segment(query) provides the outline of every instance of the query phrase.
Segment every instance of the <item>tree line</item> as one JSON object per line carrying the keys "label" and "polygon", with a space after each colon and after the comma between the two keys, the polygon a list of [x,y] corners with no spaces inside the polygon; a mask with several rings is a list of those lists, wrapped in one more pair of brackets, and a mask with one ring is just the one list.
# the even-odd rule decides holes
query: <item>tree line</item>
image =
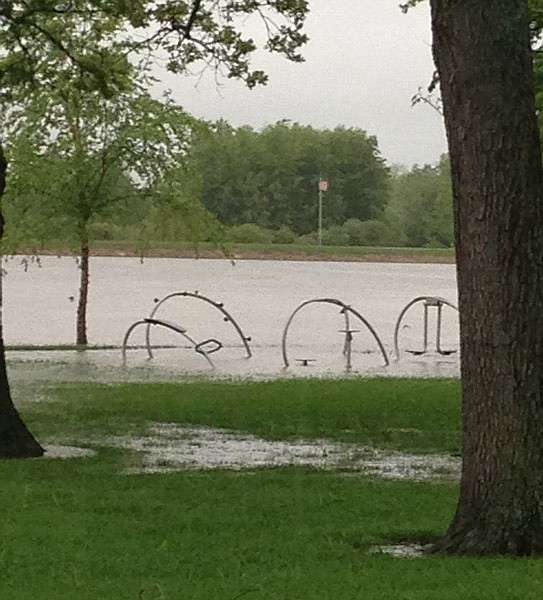
{"label": "tree line", "polygon": [[[87,94],[77,99],[77,136],[71,133],[75,110],[67,101],[50,99],[48,108],[41,97],[18,116],[8,150],[12,163],[4,207],[11,224],[7,248],[39,248],[42,243],[79,244],[84,240],[124,240],[143,246],[158,242],[174,241],[232,243],[317,244],[319,181],[328,181],[328,191],[323,193],[322,243],[337,246],[428,246],[447,247],[452,245],[452,204],[448,161],[444,158],[436,165],[407,169],[389,167],[381,156],[376,138],[357,128],[320,129],[282,121],[258,131],[248,126],[235,128],[225,122],[206,123],[193,119],[168,97],[158,100],[131,92],[122,94],[113,102]],[[57,112],[54,121],[44,124],[43,117],[53,106]],[[55,138],[54,131],[69,132]]]}

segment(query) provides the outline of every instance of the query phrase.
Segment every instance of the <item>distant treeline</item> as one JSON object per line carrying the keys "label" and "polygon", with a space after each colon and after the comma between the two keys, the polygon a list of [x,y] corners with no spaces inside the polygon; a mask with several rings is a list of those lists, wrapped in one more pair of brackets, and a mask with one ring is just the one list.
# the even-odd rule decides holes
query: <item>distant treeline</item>
{"label": "distant treeline", "polygon": [[331,245],[434,246],[445,247],[453,245],[452,204],[448,162],[444,157],[437,166],[415,167],[409,171],[388,167],[380,155],[376,139],[360,129],[339,127],[333,130],[318,130],[311,127],[280,122],[259,132],[247,127],[235,129],[222,122],[196,141],[192,151],[196,167],[202,178],[202,199],[205,206],[224,224],[230,226],[228,238],[234,242],[316,243],[318,218],[318,179],[328,181],[328,191],[323,194],[323,243]]}
{"label": "distant treeline", "polygon": [[[323,194],[323,219],[322,242],[327,245],[445,247],[453,245],[452,209],[448,162],[445,157],[436,165],[405,169],[387,166],[380,154],[376,139],[360,129],[340,127],[330,130],[281,122],[258,131],[248,127],[235,128],[223,121],[210,125],[189,123],[186,142],[178,165],[144,184],[128,170],[122,168],[121,151],[107,159],[119,163],[103,167],[105,153],[82,157],[43,153],[21,141],[11,147],[12,166],[4,210],[10,222],[12,243],[37,244],[51,240],[73,239],[75,244],[83,238],[106,240],[131,240],[145,244],[169,241],[207,241],[241,243],[317,243],[319,181],[327,181],[330,187]],[[94,184],[99,192],[92,199],[88,192]]]}

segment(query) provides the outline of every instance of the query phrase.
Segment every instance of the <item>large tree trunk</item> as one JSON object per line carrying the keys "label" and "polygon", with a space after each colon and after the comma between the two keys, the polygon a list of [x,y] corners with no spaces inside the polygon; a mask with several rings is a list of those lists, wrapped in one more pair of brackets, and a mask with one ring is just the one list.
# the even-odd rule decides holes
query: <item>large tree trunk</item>
{"label": "large tree trunk", "polygon": [[440,80],[450,154],[453,185],[460,318],[463,413],[463,466],[460,495],[456,515],[445,537],[436,546],[437,551],[456,555],[543,554],[543,176],[535,108],[532,59],[529,41],[527,0],[431,0],[434,56]]}
{"label": "large tree trunk", "polygon": [[80,269],[81,273],[80,278],[80,285],[76,325],[76,344],[79,346],[86,346],[88,342],[87,337],[87,310],[88,298],[89,276],[89,244],[87,239],[84,239],[81,244],[80,259]]}
{"label": "large tree trunk", "polygon": [[[3,301],[2,292],[3,276],[0,271],[0,459],[9,458],[25,458],[41,456],[44,451],[25,426],[15,408],[12,401],[7,373],[3,333],[3,318],[2,311]],[[2,197],[5,187],[5,178],[7,167],[7,163],[0,145],[0,198]],[[0,212],[0,250],[1,246],[4,228],[4,220]],[[2,256],[0,252],[0,270],[2,267]]]}
{"label": "large tree trunk", "polygon": [[17,412],[12,402],[6,368],[4,345],[1,331],[0,334],[0,459],[11,458],[22,458],[37,457],[42,455],[44,451],[25,426]]}

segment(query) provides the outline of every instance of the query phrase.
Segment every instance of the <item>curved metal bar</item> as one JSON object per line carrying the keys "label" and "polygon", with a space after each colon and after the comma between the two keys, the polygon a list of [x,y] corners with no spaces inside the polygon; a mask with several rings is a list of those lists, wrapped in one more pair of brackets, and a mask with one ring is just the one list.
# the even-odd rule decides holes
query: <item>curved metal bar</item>
{"label": "curved metal bar", "polygon": [[[197,350],[198,345],[195,340],[175,324],[155,319],[141,319],[132,324],[128,329],[124,337],[122,345],[122,351],[123,365],[126,365],[126,350],[129,337],[135,328],[140,325],[146,325],[148,329],[153,325],[162,326],[183,336],[192,344],[196,352],[203,355],[213,369],[214,365],[207,353]],[[153,357],[150,347],[148,344],[147,351],[150,359]]]}
{"label": "curved metal bar", "polygon": [[[398,339],[401,322],[408,310],[415,304],[419,302],[433,302],[437,305],[446,305],[458,311],[458,307],[449,301],[441,297],[433,296],[419,296],[410,301],[402,310],[395,325],[394,334],[394,350],[396,358],[396,361],[399,361],[400,354],[399,352]],[[427,313],[425,313],[425,338],[427,342]],[[441,312],[439,315],[441,323]]]}
{"label": "curved metal bar", "polygon": [[[246,354],[246,358],[252,358],[252,353],[248,343],[251,339],[250,337],[246,337],[238,324],[229,312],[224,308],[223,304],[214,301],[196,292],[185,292],[175,292],[170,294],[159,300],[149,316],[150,319],[153,319],[160,306],[165,303],[168,299],[179,296],[180,297],[190,297],[200,299],[210,304],[219,310],[223,315],[225,321],[231,322],[238,334],[245,348]],[[150,338],[150,324],[146,331],[146,342],[148,350],[152,357]]]}
{"label": "curved metal bar", "polygon": [[[306,306],[313,303],[325,303],[340,306],[347,316],[349,312],[359,319],[367,328],[373,336],[376,341],[381,352],[386,366],[389,366],[389,360],[385,349],[379,337],[374,329],[368,321],[357,311],[350,306],[339,300],[334,298],[319,298],[317,299],[307,300],[300,304],[293,312],[288,320],[283,332],[282,339],[282,352],[285,368],[289,367],[289,364],[286,347],[287,337],[289,328],[296,314]],[[350,331],[350,327],[346,327],[346,331]],[[349,324],[348,319],[346,324]]]}
{"label": "curved metal bar", "polygon": [[122,353],[123,365],[126,365],[126,349],[129,337],[132,332],[137,326],[141,324],[145,324],[145,320],[140,320],[135,322],[130,326],[129,327],[124,336],[122,344]]}

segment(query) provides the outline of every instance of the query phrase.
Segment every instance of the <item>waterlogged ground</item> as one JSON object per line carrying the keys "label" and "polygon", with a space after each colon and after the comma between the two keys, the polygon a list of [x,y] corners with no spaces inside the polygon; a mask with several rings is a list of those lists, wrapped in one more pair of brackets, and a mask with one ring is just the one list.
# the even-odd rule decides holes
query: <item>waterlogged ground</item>
{"label": "waterlogged ground", "polygon": [[[389,451],[354,444],[338,443],[326,439],[289,441],[277,440],[266,440],[250,434],[242,434],[218,428],[186,427],[170,423],[151,423],[146,436],[116,436],[87,440],[91,446],[120,448],[131,451],[130,464],[124,471],[129,474],[162,473],[189,470],[207,470],[222,469],[240,471],[291,466],[312,467],[316,469],[338,471],[347,476],[362,475],[392,480],[427,481],[440,481],[454,480],[458,477],[460,465],[459,458],[448,455],[427,454],[423,455]],[[73,449],[67,448],[66,456],[75,456]],[[61,454],[59,447],[54,447],[57,455]]]}
{"label": "waterlogged ground", "polygon": [[[9,376],[17,406],[42,401],[47,386],[68,383],[128,383],[200,380],[272,380],[284,378],[360,378],[383,377],[456,378],[459,373],[458,353],[443,355],[436,352],[436,313],[429,310],[427,353],[416,354],[424,349],[422,307],[415,307],[403,320],[399,338],[400,358],[395,357],[393,331],[400,310],[416,296],[435,295],[456,302],[456,285],[453,265],[419,265],[257,261],[240,262],[151,259],[142,264],[135,259],[93,259],[89,319],[89,337],[100,349],[12,350],[8,352]],[[405,454],[323,441],[276,442],[219,429],[179,429],[167,424],[153,424],[145,437],[125,437],[92,440],[94,445],[110,445],[131,450],[133,471],[152,472],[185,469],[254,469],[293,465],[340,471],[347,476],[361,474],[391,479],[435,480],[457,477],[458,460],[447,456]],[[72,260],[47,257],[40,267],[25,272],[11,266],[6,281],[6,341],[11,345],[71,344],[73,338],[78,272]],[[247,358],[236,331],[217,309],[198,298],[177,297],[161,307],[157,316],[185,326],[196,341],[218,338],[224,346],[212,356],[213,366],[170,331],[152,328],[154,358],[149,361],[144,344],[144,326],[134,332],[124,363],[120,346],[127,328],[135,321],[149,316],[156,299],[186,289],[223,303],[250,339],[252,358]],[[289,330],[286,348],[289,364],[286,368],[281,340],[289,318],[300,304],[314,298],[335,298],[353,307],[372,325],[382,343],[390,364],[386,362],[375,340],[363,323],[352,319],[348,326],[338,305],[313,304],[297,314]],[[441,348],[454,351],[458,348],[458,318],[454,309],[444,310]],[[345,354],[345,327],[353,330],[351,368]],[[49,448],[49,456],[64,452]]]}
{"label": "waterlogged ground", "polygon": [[[148,358],[144,347],[128,351],[127,362],[123,364],[120,348],[81,351],[71,350],[57,350],[7,351],[10,378],[15,387],[36,383],[123,383],[185,381],[192,378],[219,380],[269,380],[283,378],[408,377],[421,378],[454,378],[459,376],[459,364],[457,355],[444,357],[432,352],[422,356],[415,356],[405,353],[399,361],[384,367],[376,354],[353,354],[353,360],[360,363],[350,370],[346,369],[344,358],[340,351],[334,356],[329,356],[324,350],[314,350],[312,354],[316,361],[305,366],[295,359],[288,368],[284,367],[279,347],[255,349],[253,357],[249,359],[242,356],[241,348],[223,348],[221,356],[214,355],[215,368],[211,368],[207,362],[190,348],[177,347],[155,349],[153,360]],[[293,356],[306,354],[302,348],[298,354],[295,350]]]}
{"label": "waterlogged ground", "polygon": [[[456,479],[459,471],[459,458],[444,455],[400,453],[362,446],[335,443],[325,440],[272,441],[219,429],[185,428],[165,423],[155,423],[150,426],[147,435],[142,437],[121,436],[90,440],[92,446],[112,446],[132,451],[133,463],[126,471],[132,473],[168,472],[192,469],[220,469],[249,470],[287,466],[303,466],[342,472],[346,476],[362,475],[394,480],[428,481]],[[9,373],[15,402],[19,407],[46,399],[46,389],[49,385],[88,383],[145,383],[196,380],[255,380],[324,377],[328,378],[391,377],[445,378],[458,376],[458,366],[456,357],[444,359],[431,354],[422,357],[408,356],[386,367],[375,367],[371,370],[346,370],[341,360],[332,368],[322,371],[313,365],[308,367],[296,364],[284,370],[270,352],[269,361],[256,357],[251,359],[239,358],[222,363],[218,361],[215,370],[206,365],[201,370],[179,360],[191,352],[188,348],[164,348],[157,351],[154,359],[148,360],[143,349],[133,350],[140,356],[126,365],[122,363],[120,349],[97,350],[15,351],[8,354]],[[81,457],[90,450],[84,446],[89,440],[82,440],[81,447],[54,445],[47,447],[47,456],[54,458]]]}
{"label": "waterlogged ground", "polygon": [[392,544],[390,545],[380,545],[372,546],[369,550],[369,554],[381,554],[399,558],[405,558],[409,559],[414,558],[420,558],[424,556],[427,551],[431,548],[431,544],[426,545],[420,544]]}

